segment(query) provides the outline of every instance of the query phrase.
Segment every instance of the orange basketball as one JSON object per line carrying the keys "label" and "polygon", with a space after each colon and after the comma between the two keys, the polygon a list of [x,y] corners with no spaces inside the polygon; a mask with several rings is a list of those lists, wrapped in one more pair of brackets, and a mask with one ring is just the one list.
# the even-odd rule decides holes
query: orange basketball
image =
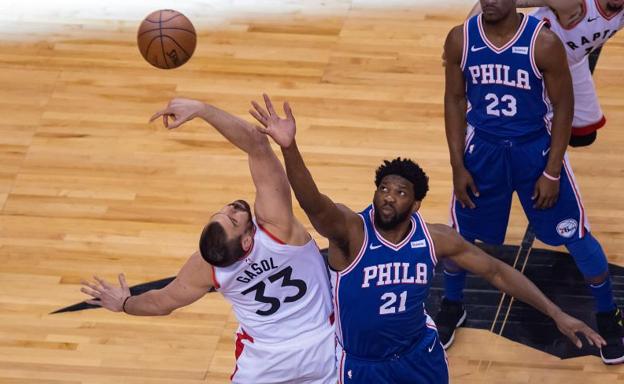
{"label": "orange basketball", "polygon": [[181,13],[174,10],[158,10],[148,15],[142,22],[139,28],[137,36],[138,46],[143,57],[152,65],[158,68],[165,69],[170,69],[179,67],[188,61],[194,52],[196,45],[196,35],[195,30],[190,20]]}

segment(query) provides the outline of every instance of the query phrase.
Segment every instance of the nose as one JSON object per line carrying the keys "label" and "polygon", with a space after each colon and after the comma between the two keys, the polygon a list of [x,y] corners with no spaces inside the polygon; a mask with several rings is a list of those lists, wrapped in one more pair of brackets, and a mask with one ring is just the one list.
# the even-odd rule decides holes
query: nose
{"label": "nose", "polygon": [[384,196],[384,201],[389,202],[387,203],[391,203],[395,201],[395,200],[394,196],[390,193],[389,193]]}

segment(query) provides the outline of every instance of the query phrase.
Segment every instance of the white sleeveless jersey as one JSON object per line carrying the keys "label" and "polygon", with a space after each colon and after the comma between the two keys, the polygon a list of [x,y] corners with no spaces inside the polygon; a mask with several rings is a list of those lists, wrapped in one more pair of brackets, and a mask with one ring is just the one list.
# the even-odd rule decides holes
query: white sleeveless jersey
{"label": "white sleeveless jersey", "polygon": [[584,18],[575,25],[568,29],[565,28],[559,24],[556,14],[549,7],[542,7],[531,14],[539,19],[545,19],[550,22],[551,29],[562,41],[566,49],[569,67],[573,67],[586,60],[589,53],[603,45],[608,39],[614,36],[616,32],[624,27],[624,9],[608,18],[605,13],[596,0],[584,0],[586,12]]}
{"label": "white sleeveless jersey", "polygon": [[320,330],[331,328],[333,321],[331,295],[327,267],[313,239],[303,246],[286,245],[254,223],[256,228],[252,250],[244,259],[226,268],[214,268],[215,287],[231,303],[242,330],[257,342],[265,344],[274,344],[293,341],[300,337],[305,338]]}

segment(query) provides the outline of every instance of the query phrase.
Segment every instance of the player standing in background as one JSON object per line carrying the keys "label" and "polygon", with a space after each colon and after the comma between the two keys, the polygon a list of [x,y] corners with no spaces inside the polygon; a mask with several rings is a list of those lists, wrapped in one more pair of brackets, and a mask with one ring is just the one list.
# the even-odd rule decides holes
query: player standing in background
{"label": "player standing in background", "polygon": [[[572,75],[575,103],[570,145],[574,147],[588,146],[596,140],[598,130],[606,124],[606,120],[601,109],[592,76],[598,54],[603,44],[624,27],[624,0],[519,0],[516,7],[541,7],[531,14],[548,22],[549,27],[562,41],[566,50],[568,63]],[[473,16],[481,12],[481,5],[477,3],[468,17]]]}
{"label": "player standing in background", "polygon": [[447,258],[485,278],[496,287],[535,307],[552,318],[563,333],[580,346],[576,333],[583,333],[591,344],[600,345],[605,341],[584,323],[567,315],[549,300],[522,274],[504,263],[489,256],[475,246],[463,240],[459,234],[447,225],[427,224],[418,212],[428,189],[428,178],[420,167],[410,160],[399,158],[384,162],[374,175],[376,188],[371,205],[358,214],[345,206],[337,204],[319,191],[301,156],[295,141],[296,123],[289,106],[285,104],[286,119],[281,119],[276,113],[269,98],[265,95],[266,110],[255,103],[251,113],[264,126],[260,129],[269,135],[281,146],[288,177],[297,199],[319,233],[329,239],[329,263],[331,271],[336,318],[337,348],[339,383],[445,384],[449,379],[445,353],[435,328],[424,307],[438,259]]}
{"label": "player standing in background", "polygon": [[172,129],[196,117],[200,117],[213,126],[232,143],[247,153],[250,172],[256,189],[253,218],[249,204],[242,200],[237,200],[227,205],[213,215],[201,234],[198,252],[192,255],[174,280],[163,289],[151,291],[132,297],[124,279],[120,276],[121,287],[116,287],[98,278],[96,283],[85,282],[82,291],[94,298],[88,302],[118,312],[141,316],[167,315],[176,309],[197,301],[213,287],[231,303],[240,326],[237,333],[236,348],[237,366],[232,378],[232,383],[289,383],[336,384],[335,343],[330,287],[325,263],[314,240],[293,214],[290,188],[284,169],[272,150],[266,137],[251,124],[217,108],[195,100],[173,99],[167,107],[153,116],[152,120],[162,116],[165,127]]}
{"label": "player standing in background", "polygon": [[[573,107],[572,83],[563,45],[554,33],[544,27],[545,22],[516,12],[516,0],[480,0],[483,12],[451,30],[445,44],[446,66],[445,120],[453,174],[454,192],[451,215],[454,227],[470,242],[477,240],[493,244],[501,244],[505,237],[513,191],[517,193],[530,223],[539,239],[550,246],[565,245],[585,278],[594,297],[599,331],[608,344],[600,350],[603,361],[609,364],[624,362],[622,314],[614,302],[606,256],[597,240],[591,234],[578,188],[565,153],[570,135]],[[466,272],[451,263],[445,263],[445,298],[436,320],[442,341],[447,348],[452,343],[455,329],[465,321],[466,313],[462,303]]]}

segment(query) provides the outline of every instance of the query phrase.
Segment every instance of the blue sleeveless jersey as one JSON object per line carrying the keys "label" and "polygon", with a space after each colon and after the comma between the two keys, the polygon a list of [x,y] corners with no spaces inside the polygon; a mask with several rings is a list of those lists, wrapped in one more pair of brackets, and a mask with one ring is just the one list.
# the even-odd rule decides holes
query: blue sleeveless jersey
{"label": "blue sleeveless jersey", "polygon": [[411,230],[400,244],[393,244],[384,239],[376,230],[373,224],[374,210],[372,205],[360,213],[364,226],[365,235],[362,247],[357,257],[348,268],[339,272],[331,271],[335,305],[337,338],[347,355],[374,360],[382,360],[407,351],[425,334],[426,327],[436,328],[426,313],[424,306],[433,277],[436,260],[434,246],[423,219],[416,213],[411,216]]}
{"label": "blue sleeveless jersey", "polygon": [[535,42],[544,22],[531,16],[525,15],[516,34],[505,46],[498,48],[486,38],[480,14],[471,18],[464,23],[464,46],[461,66],[466,84],[466,96],[468,103],[467,122],[477,130],[489,135],[502,138],[519,138],[550,128],[550,106],[542,76],[535,62],[534,55]]}

